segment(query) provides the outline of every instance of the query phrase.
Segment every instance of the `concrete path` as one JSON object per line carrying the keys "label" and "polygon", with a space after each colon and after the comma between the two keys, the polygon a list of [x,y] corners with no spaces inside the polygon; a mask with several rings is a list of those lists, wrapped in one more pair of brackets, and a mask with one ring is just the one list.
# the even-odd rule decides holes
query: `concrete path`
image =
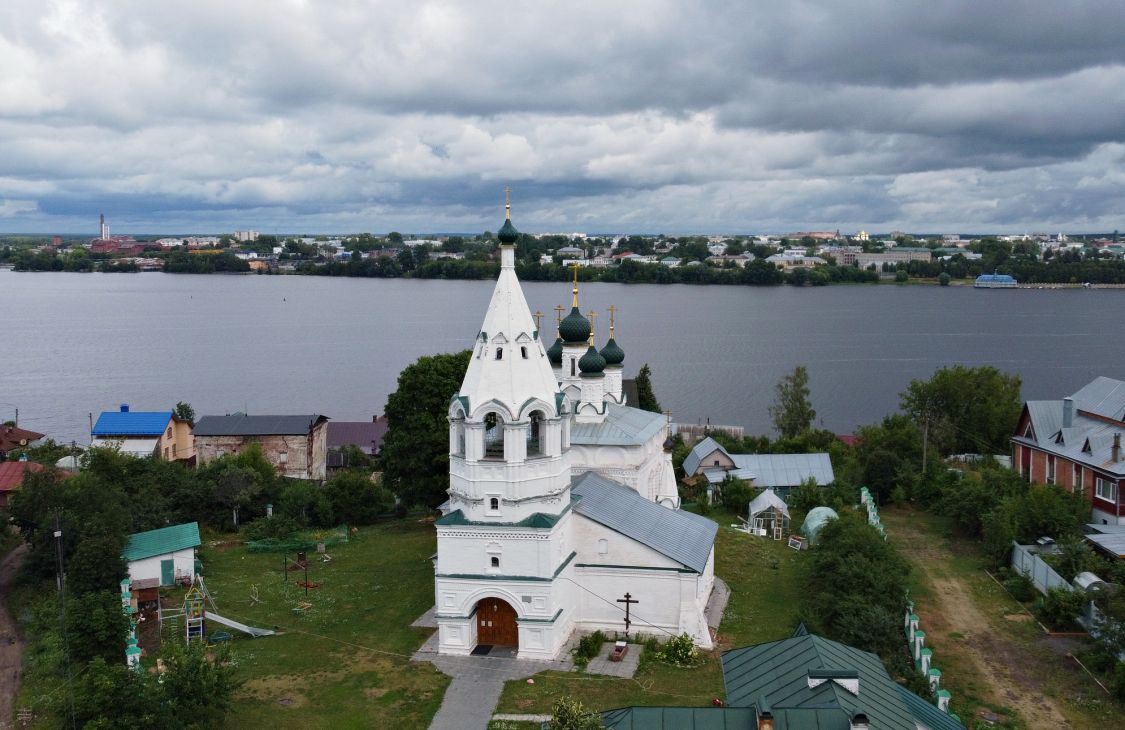
{"label": "concrete path", "polygon": [[444,696],[442,704],[430,725],[430,730],[484,730],[492,718],[505,682],[529,677],[540,672],[551,670],[573,671],[574,667],[568,645],[561,654],[566,659],[555,661],[542,661],[513,658],[510,651],[499,650],[500,656],[453,656],[437,654],[437,635],[435,632],[412,657],[412,661],[429,661],[440,671],[453,679]]}
{"label": "concrete path", "polygon": [[726,607],[730,597],[730,590],[726,583],[716,576],[714,579],[713,590],[709,598],[705,608],[705,614],[708,626],[713,630],[717,630],[720,625]]}
{"label": "concrete path", "polygon": [[[8,612],[4,600],[0,600],[0,727],[5,727],[11,721],[16,697],[18,693],[22,665],[23,641],[18,632],[16,623]],[[14,549],[0,562],[0,599],[8,595],[8,587],[22,563],[28,547],[22,543]]]}

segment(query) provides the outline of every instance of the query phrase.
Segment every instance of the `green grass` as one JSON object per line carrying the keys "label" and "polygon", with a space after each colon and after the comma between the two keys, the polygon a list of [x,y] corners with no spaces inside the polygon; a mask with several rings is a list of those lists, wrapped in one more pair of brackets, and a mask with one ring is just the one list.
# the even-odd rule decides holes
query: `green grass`
{"label": "green grass", "polygon": [[522,680],[507,683],[497,709],[501,713],[550,713],[553,701],[562,694],[578,697],[587,708],[601,711],[626,706],[654,706],[658,705],[707,706],[715,698],[725,696],[719,658],[722,650],[789,637],[797,625],[801,578],[800,567],[804,555],[786,547],[784,542],[750,536],[727,527],[737,521],[731,514],[716,510],[709,516],[720,524],[716,545],[716,574],[730,586],[732,595],[719,630],[716,649],[705,654],[703,663],[695,668],[683,669],[664,664],[651,657],[642,663],[633,681],[574,673],[546,672],[535,676],[535,685]]}
{"label": "green grass", "polygon": [[[305,577],[302,571],[282,573],[280,554],[249,552],[243,547],[202,549],[206,581],[221,615],[255,626],[281,628],[282,635],[253,639],[233,631],[232,652],[242,684],[226,723],[231,728],[386,727],[425,727],[435,713],[450,680],[428,664],[408,663],[408,657],[422,644],[429,630],[410,629],[409,624],[433,604],[433,569],[428,557],[436,550],[433,525],[406,520],[360,530],[349,543],[329,549],[333,560],[324,564],[311,552],[308,580],[321,586],[307,592],[296,584]],[[292,610],[304,601],[313,605],[297,614]],[[250,600],[254,590],[260,602]]]}
{"label": "green grass", "polygon": [[[989,675],[972,657],[967,642],[986,642],[983,653],[1007,669],[1014,682],[1052,699],[1072,728],[1109,727],[1125,708],[1111,699],[1063,653],[1053,647],[1037,623],[1029,619],[1022,606],[985,572],[986,562],[977,542],[953,536],[948,519],[917,511],[889,508],[879,512],[890,538],[914,566],[911,591],[926,634],[926,645],[934,650],[934,663],[943,671],[942,685],[953,694],[953,708],[970,726],[976,710],[983,708],[1000,715],[1004,727],[1020,728],[1036,726],[1011,692],[997,691]],[[959,584],[977,611],[983,616],[987,626],[958,626],[954,620],[937,612],[937,590],[951,591],[951,583]]]}

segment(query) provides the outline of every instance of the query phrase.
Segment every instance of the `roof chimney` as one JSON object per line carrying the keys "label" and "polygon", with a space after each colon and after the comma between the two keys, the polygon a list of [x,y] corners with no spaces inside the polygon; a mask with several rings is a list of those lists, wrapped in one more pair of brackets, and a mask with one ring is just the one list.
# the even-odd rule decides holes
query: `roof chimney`
{"label": "roof chimney", "polygon": [[1120,452],[1121,448],[1120,439],[1120,433],[1114,433],[1111,455],[1112,462],[1117,463],[1120,459]]}
{"label": "roof chimney", "polygon": [[1063,427],[1068,428],[1072,427],[1073,420],[1074,404],[1073,398],[1069,397],[1063,398]]}
{"label": "roof chimney", "polygon": [[127,404],[121,404],[120,407],[120,412],[124,413],[128,413],[129,411],[129,405]]}
{"label": "roof chimney", "polygon": [[856,710],[850,719],[849,730],[869,730],[870,726],[869,720],[867,714],[862,710]]}
{"label": "roof chimney", "polygon": [[774,720],[770,706],[765,696],[761,696],[756,704],[756,730],[775,730]]}

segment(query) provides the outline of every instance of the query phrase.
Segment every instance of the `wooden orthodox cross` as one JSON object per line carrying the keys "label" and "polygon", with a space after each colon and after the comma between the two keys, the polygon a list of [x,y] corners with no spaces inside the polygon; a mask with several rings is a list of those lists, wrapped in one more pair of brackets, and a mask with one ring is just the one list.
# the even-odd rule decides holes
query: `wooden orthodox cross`
{"label": "wooden orthodox cross", "polygon": [[617,599],[617,602],[625,604],[625,633],[626,639],[628,638],[629,628],[631,623],[630,612],[631,605],[640,603],[639,601],[632,598],[630,593],[626,592],[623,599]]}

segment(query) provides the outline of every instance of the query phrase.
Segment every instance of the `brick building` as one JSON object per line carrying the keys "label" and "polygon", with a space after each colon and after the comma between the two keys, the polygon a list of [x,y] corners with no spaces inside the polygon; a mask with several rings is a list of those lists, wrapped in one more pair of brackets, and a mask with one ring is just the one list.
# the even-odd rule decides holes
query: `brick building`
{"label": "brick building", "polygon": [[254,443],[259,445],[265,458],[285,477],[323,481],[326,477],[327,429],[328,418],[322,415],[271,415],[253,416],[239,413],[225,416],[204,416],[195,424],[194,433],[197,464],[202,465],[222,456],[239,452]]}
{"label": "brick building", "polygon": [[1125,382],[1105,377],[1099,377],[1072,395],[1059,400],[1026,401],[1013,438],[1013,467],[1029,481],[1060,486],[1082,494],[1091,505],[1093,522],[1104,524],[1125,524],[1125,509],[1121,496],[1121,483],[1125,473],[1125,456],[1122,452],[1121,434],[1125,429]]}

